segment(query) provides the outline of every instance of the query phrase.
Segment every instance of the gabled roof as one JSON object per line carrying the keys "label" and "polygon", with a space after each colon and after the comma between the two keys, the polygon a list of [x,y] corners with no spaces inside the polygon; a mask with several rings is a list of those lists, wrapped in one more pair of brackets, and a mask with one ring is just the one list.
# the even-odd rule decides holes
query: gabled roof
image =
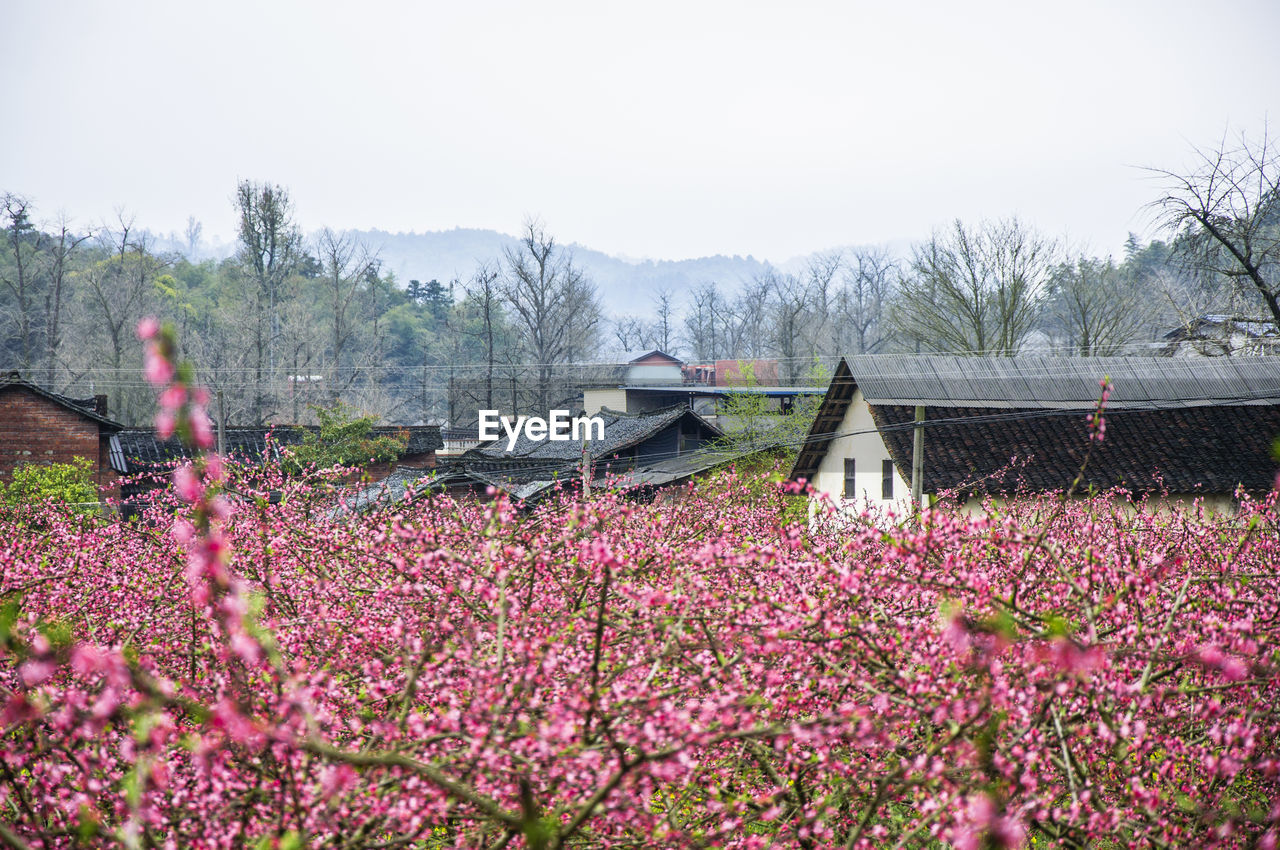
{"label": "gabled roof", "polygon": [[661,487],[682,482],[698,474],[742,459],[760,451],[755,448],[729,450],[707,447],[675,457],[661,460],[625,471],[615,476],[607,476],[594,481],[596,486],[623,489],[639,487]]}
{"label": "gabled roof", "polygon": [[1218,358],[1207,360],[1147,357],[1062,357],[1040,356],[1000,357],[892,355],[860,355],[845,360],[869,404],[919,404],[954,407],[1090,409],[1100,395],[1099,380],[1109,375],[1113,388],[1108,407],[1181,407],[1214,404],[1269,404],[1280,402],[1280,358],[1262,357]]}
{"label": "gabled roof", "polygon": [[[686,405],[680,404],[654,411],[632,414],[604,408],[597,414],[604,422],[604,440],[586,440],[585,445],[589,457],[595,460],[609,457],[633,447],[675,423],[686,420],[716,437],[723,436],[722,431],[695,413]],[[584,443],[571,441],[531,440],[522,432],[513,447],[508,450],[505,434],[498,439],[470,450],[462,455],[463,462],[490,461],[512,462],[545,461],[574,462],[582,457]]]}
{"label": "gabled roof", "polygon": [[[506,494],[516,501],[531,504],[550,494],[558,487],[577,487],[580,480],[569,474],[561,478],[542,476],[529,480],[513,472],[477,470],[460,464],[428,470],[399,468],[387,478],[345,498],[342,505],[330,512],[330,518],[338,518],[349,512],[364,512],[380,506],[388,507],[418,498],[428,492],[460,487],[494,488]],[[714,448],[704,448],[678,456],[643,465],[616,475],[609,474],[594,479],[592,486],[601,489],[635,490],[641,488],[656,488],[681,483],[696,475],[756,453],[757,449],[721,450]]]}
{"label": "gabled roof", "polygon": [[625,385],[619,388],[629,392],[706,397],[759,396],[775,398],[822,395],[826,390],[825,386],[713,386],[692,385]]}
{"label": "gabled roof", "polygon": [[1173,360],[1162,358],[954,358],[956,357],[847,357],[838,364],[830,388],[793,467],[791,478],[812,478],[838,432],[857,391],[861,390],[898,471],[910,480],[914,407],[925,405],[925,490],[1009,492],[1017,481],[992,478],[1015,458],[1025,462],[1020,481],[1031,489],[1065,489],[1075,477],[1090,443],[1084,419],[1097,402],[1100,376],[1110,375],[1114,387],[1107,409],[1107,439],[1095,444],[1084,483],[1103,488],[1122,486],[1141,491],[1230,493],[1238,483],[1250,490],[1267,490],[1273,483],[1276,465],[1270,457],[1271,442],[1280,434],[1280,357]]}
{"label": "gabled roof", "polygon": [[837,365],[830,384],[804,442],[801,446],[791,472],[791,479],[796,480],[800,478],[811,479],[816,472],[832,441],[838,432],[856,392],[857,386],[846,358],[842,358]]}
{"label": "gabled roof", "polygon": [[10,373],[7,377],[0,379],[0,393],[18,390],[27,390],[68,410],[94,421],[111,430],[118,430],[124,428],[122,424],[111,419],[99,412],[97,399],[93,397],[77,399],[52,392]]}
{"label": "gabled roof", "polygon": [[627,352],[623,354],[623,361],[628,364],[633,364],[640,361],[655,357],[675,365],[683,365],[683,361],[658,349],[653,349],[646,351],[640,350]]}
{"label": "gabled roof", "polygon": [[1174,341],[1203,339],[1208,335],[1218,338],[1233,333],[1239,333],[1248,337],[1258,339],[1275,337],[1280,334],[1273,320],[1266,318],[1248,317],[1223,314],[1207,314],[1196,317],[1186,324],[1165,334],[1164,339]]}
{"label": "gabled roof", "polygon": [[[1280,432],[1280,405],[1228,405],[1141,410],[1127,409],[1107,411],[1105,439],[1101,442],[1089,440],[1085,414],[1079,411],[1007,410],[994,420],[988,408],[926,408],[923,491],[935,493],[949,489],[969,493],[1009,494],[1017,490],[1044,491],[1065,490],[1079,474],[1087,452],[1090,457],[1079,486],[1105,490],[1119,486],[1141,493],[1165,491],[1175,494],[1231,494],[1238,485],[1252,493],[1267,492],[1275,480],[1277,465],[1271,458],[1271,445]],[[895,466],[906,481],[911,479],[914,406],[872,406],[871,412]]]}

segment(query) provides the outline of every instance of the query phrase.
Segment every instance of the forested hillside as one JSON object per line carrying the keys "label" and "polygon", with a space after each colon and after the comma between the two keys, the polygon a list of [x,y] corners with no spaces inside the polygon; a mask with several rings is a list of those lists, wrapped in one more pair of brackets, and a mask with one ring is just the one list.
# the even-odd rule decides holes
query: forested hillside
{"label": "forested hillside", "polygon": [[1280,205],[1274,152],[1243,140],[1206,156],[1201,173],[1163,173],[1169,193],[1153,202],[1164,229],[1150,242],[1130,234],[1122,256],[1099,256],[1077,249],[1017,218],[951,223],[897,254],[882,246],[826,251],[778,268],[748,257],[635,263],[563,243],[536,219],[514,237],[474,229],[416,236],[370,231],[302,234],[286,187],[241,182],[229,213],[238,221],[235,251],[211,252],[194,220],[183,237],[157,238],[126,215],[96,227],[50,217],[30,199],[11,191],[0,196],[0,364],[54,390],[79,395],[107,393],[112,415],[130,424],[147,418],[147,394],[136,376],[141,350],[131,331],[143,315],[171,320],[215,397],[215,413],[233,425],[311,421],[310,406],[343,402],[389,422],[468,422],[479,404],[526,413],[572,402],[583,385],[614,379],[593,364],[616,362],[621,351],[659,348],[689,360],[776,357],[782,383],[794,383],[817,362],[846,353],[929,351],[1009,354],[1033,349],[1080,355],[1167,353],[1166,334],[1208,315],[1249,319],[1272,335],[1280,309]]}

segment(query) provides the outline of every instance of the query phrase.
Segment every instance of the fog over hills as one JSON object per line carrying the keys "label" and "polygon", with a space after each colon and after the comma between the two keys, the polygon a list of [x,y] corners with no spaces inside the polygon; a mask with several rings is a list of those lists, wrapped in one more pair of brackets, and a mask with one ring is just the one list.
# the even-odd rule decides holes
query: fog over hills
{"label": "fog over hills", "polygon": [[[597,284],[606,312],[613,314],[651,312],[654,292],[664,288],[678,294],[710,281],[717,282],[726,293],[736,291],[742,282],[764,271],[769,265],[753,257],[717,256],[675,261],[622,259],[579,245],[567,245],[575,263]],[[495,263],[502,259],[504,248],[519,246],[516,237],[490,230],[456,228],[452,230],[422,233],[390,233],[376,229],[348,231],[378,253],[385,269],[393,271],[402,287],[411,279],[467,282],[481,260]]]}
{"label": "fog over hills", "polygon": [[[812,254],[774,263],[751,256],[712,256],[681,260],[660,260],[617,257],[577,244],[565,245],[575,262],[596,283],[607,315],[635,314],[648,316],[653,310],[655,293],[664,288],[675,295],[677,304],[683,306],[685,294],[704,283],[713,282],[728,296],[740,290],[743,283],[771,268],[790,273],[802,273]],[[505,248],[519,246],[517,237],[492,230],[459,227],[451,230],[416,233],[392,233],[378,229],[345,231],[363,243],[381,259],[384,270],[393,272],[400,287],[415,279],[425,282],[434,279],[446,284],[456,280],[465,286],[481,261],[500,265]],[[194,260],[225,259],[235,253],[236,243],[209,239],[194,247],[184,242],[178,234],[150,234],[156,249],[183,254]],[[906,254],[907,242],[899,241],[885,246],[899,256]],[[319,233],[308,233],[307,242],[313,245]]]}

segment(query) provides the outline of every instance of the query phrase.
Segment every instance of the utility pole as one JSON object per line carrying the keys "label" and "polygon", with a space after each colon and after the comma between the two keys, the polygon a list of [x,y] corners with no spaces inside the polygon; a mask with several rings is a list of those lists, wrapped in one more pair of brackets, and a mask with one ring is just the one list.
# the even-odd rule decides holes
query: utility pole
{"label": "utility pole", "polygon": [[923,510],[923,463],[924,441],[923,424],[925,420],[925,406],[916,404],[914,415],[914,436],[912,466],[912,501],[917,510]]}
{"label": "utility pole", "polygon": [[223,392],[220,388],[216,394],[218,407],[217,436],[217,451],[218,455],[225,457],[226,452],[225,441],[225,409]]}
{"label": "utility pole", "polygon": [[587,448],[587,441],[584,433],[584,438],[582,444],[582,458],[581,462],[582,474],[582,494],[584,499],[589,498],[591,494],[591,468],[590,457]]}

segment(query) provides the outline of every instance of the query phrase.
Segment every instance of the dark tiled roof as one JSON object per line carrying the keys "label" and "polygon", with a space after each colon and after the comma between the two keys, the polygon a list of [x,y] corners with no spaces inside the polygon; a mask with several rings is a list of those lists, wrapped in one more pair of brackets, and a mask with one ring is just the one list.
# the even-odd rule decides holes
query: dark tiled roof
{"label": "dark tiled roof", "polygon": [[391,507],[404,502],[410,502],[428,493],[460,489],[482,490],[492,487],[507,494],[516,501],[531,504],[547,494],[560,482],[553,478],[536,478],[528,481],[499,472],[469,469],[458,466],[423,470],[399,468],[387,478],[348,496],[327,515],[331,519],[337,519],[351,513],[364,513],[379,507]]}
{"label": "dark tiled roof", "polygon": [[[628,414],[604,408],[598,414],[604,422],[604,440],[586,440],[587,452],[593,460],[604,459],[635,446],[685,417],[690,417],[694,423],[712,436],[722,436],[722,432],[684,405],[678,405],[651,412]],[[584,443],[571,441],[529,440],[522,431],[514,446],[508,451],[505,433],[497,440],[472,449],[463,455],[464,461],[542,461],[572,462],[581,458]]]}
{"label": "dark tiled roof", "polygon": [[435,470],[397,467],[391,474],[381,480],[345,497],[340,505],[330,512],[330,518],[340,517],[350,512],[363,513],[380,504],[395,504],[417,493],[420,478],[434,476]]}
{"label": "dark tiled roof", "polygon": [[[113,436],[111,448],[112,467],[122,473],[138,471],[138,466],[148,466],[173,462],[190,456],[188,450],[175,437],[163,441],[158,438],[154,429],[127,429]],[[262,458],[272,445],[272,457],[278,457],[279,448],[300,443],[307,431],[318,432],[317,426],[279,426],[274,428],[262,427],[229,427],[225,429],[224,438],[227,456],[247,461],[256,461]],[[372,437],[407,435],[408,441],[402,457],[429,453],[443,447],[439,426],[377,426],[370,431]]]}
{"label": "dark tiled roof", "polygon": [[402,456],[424,454],[442,449],[444,444],[440,426],[432,425],[419,425],[415,426],[379,426],[372,429],[371,436],[375,437],[407,435],[407,443],[406,448]]}
{"label": "dark tiled roof", "polygon": [[[491,486],[528,505],[547,495],[562,483],[573,487],[577,481],[583,443],[568,441],[530,441],[522,435],[511,452],[507,452],[505,438],[466,452],[455,463],[422,473],[410,471],[410,477],[388,486],[378,483],[347,500],[347,510],[365,511],[378,504],[394,504],[432,490],[456,488],[483,489]],[[683,405],[649,413],[627,414],[605,409],[600,414],[605,423],[605,439],[586,442],[598,476],[606,471],[608,458],[638,446],[689,417],[688,424],[695,427],[703,437],[722,437],[722,432]],[[674,458],[661,452],[639,460],[640,472],[627,473],[633,478],[601,478],[596,481],[600,486],[661,486],[728,461],[739,455],[689,448]],[[404,480],[413,481],[411,492],[405,493]],[[335,518],[348,511],[338,508],[330,514]],[[672,438],[671,447],[679,447],[679,440]]]}
{"label": "dark tiled roof", "polygon": [[682,482],[696,475],[721,466],[741,460],[760,451],[753,448],[726,450],[709,447],[679,456],[636,467],[616,476],[597,479],[594,485],[603,487],[611,486],[623,489],[634,487],[660,487]]}
{"label": "dark tiled roof", "polygon": [[[1271,458],[1271,445],[1280,433],[1280,405],[1232,405],[1173,408],[1158,410],[1110,410],[1106,415],[1106,439],[1101,443],[1089,441],[1084,412],[977,408],[927,408],[924,444],[924,491],[931,492],[954,489],[969,493],[1008,493],[1023,487],[1033,491],[1062,490],[1072,483],[1090,446],[1093,450],[1081,486],[1102,489],[1121,487],[1140,492],[1163,491],[1178,494],[1204,493],[1231,494],[1239,484],[1251,492],[1266,492],[1275,480],[1277,465]],[[907,481],[911,476],[913,406],[872,406],[871,411],[896,466]],[[1021,469],[1009,469],[1013,458],[1028,462]]]}

